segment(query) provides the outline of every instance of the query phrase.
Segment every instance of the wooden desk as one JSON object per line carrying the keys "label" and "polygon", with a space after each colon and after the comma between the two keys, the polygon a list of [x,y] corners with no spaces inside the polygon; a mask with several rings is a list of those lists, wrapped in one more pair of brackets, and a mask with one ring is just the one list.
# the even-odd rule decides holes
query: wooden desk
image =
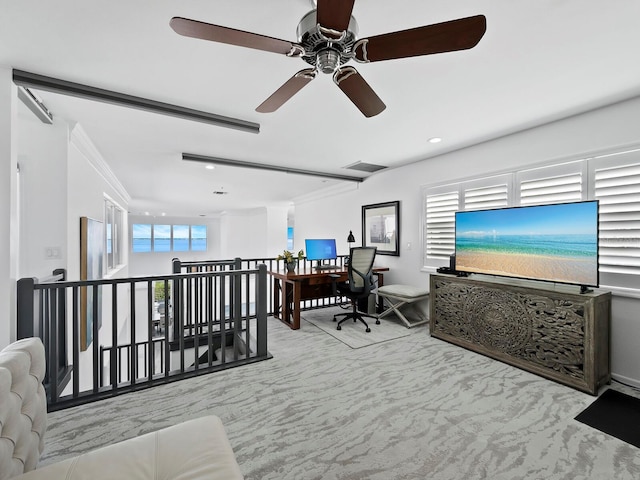
{"label": "wooden desk", "polygon": [[[300,328],[300,303],[304,300],[325,298],[334,296],[332,285],[334,279],[328,275],[338,274],[341,278],[336,281],[346,281],[348,274],[346,267],[328,270],[317,270],[311,267],[304,268],[299,267],[293,272],[288,272],[284,269],[267,272],[273,277],[273,315],[294,330]],[[383,285],[383,271],[389,271],[389,267],[374,267],[373,272],[378,278],[378,287]]]}

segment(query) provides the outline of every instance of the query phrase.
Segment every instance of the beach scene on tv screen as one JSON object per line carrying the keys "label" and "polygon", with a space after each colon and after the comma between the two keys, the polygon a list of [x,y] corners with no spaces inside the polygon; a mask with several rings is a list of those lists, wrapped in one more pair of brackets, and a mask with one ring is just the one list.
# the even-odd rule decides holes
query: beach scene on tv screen
{"label": "beach scene on tv screen", "polygon": [[598,286],[598,231],[596,202],[576,203],[465,212],[456,213],[456,269],[461,271],[527,278],[591,286]]}

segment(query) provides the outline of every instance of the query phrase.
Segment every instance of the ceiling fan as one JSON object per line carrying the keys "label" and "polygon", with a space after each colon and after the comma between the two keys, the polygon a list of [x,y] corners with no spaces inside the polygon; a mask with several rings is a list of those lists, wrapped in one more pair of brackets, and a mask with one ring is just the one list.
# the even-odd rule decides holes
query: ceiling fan
{"label": "ceiling fan", "polygon": [[344,65],[352,59],[362,63],[449,52],[474,48],[486,32],[486,17],[480,15],[359,39],[357,38],[358,28],[355,18],[351,15],[355,0],[317,0],[317,9],[311,11],[302,18],[297,28],[298,43],[180,17],[171,18],[170,25],[175,32],[185,36],[277,53],[301,58],[312,66],[299,71],[255,109],[259,112],[267,113],[276,111],[314,78],[318,71],[333,75],[334,82],[366,117],[372,117],[382,112],[387,107],[355,68]]}

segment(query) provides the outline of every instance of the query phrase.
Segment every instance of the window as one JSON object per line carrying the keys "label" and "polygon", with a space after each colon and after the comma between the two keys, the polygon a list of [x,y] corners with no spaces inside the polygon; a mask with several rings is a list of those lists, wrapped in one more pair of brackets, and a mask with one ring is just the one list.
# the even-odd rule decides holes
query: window
{"label": "window", "polygon": [[153,225],[153,252],[171,252],[171,225]]}
{"label": "window", "polygon": [[599,200],[599,243],[600,283],[606,285],[633,288],[640,288],[640,149],[611,154],[519,171],[503,175],[423,188],[424,226],[423,267],[431,268],[447,264],[445,260],[455,251],[455,211],[513,206],[569,202],[595,199]]}
{"label": "window", "polygon": [[428,189],[425,193],[425,210],[426,214],[425,229],[425,237],[426,241],[424,265],[442,265],[442,260],[447,260],[455,251],[455,212],[459,210],[473,210],[504,207],[508,205],[508,184],[510,175],[500,175],[502,176],[491,177]]}
{"label": "window", "polygon": [[207,251],[207,230],[206,225],[177,225],[155,224],[132,224],[132,250],[134,253],[163,252]]}
{"label": "window", "polygon": [[184,251],[189,251],[189,244],[190,238],[189,225],[173,225],[173,251],[179,252]]}
{"label": "window", "polygon": [[191,251],[207,251],[207,233],[205,225],[191,225]]}
{"label": "window", "polygon": [[443,259],[447,258],[454,252],[455,230],[454,219],[455,215],[455,211],[459,210],[459,192],[457,190],[440,193],[436,193],[426,196],[426,223],[425,227],[426,249],[426,258]]}
{"label": "window", "polygon": [[586,200],[586,189],[584,189],[583,172],[584,161],[579,161],[527,170],[516,173],[517,192],[516,197],[520,205],[532,205],[568,202]]}
{"label": "window", "polygon": [[123,247],[124,243],[123,232],[123,209],[109,198],[105,198],[105,211],[104,215],[105,221],[105,241],[106,263],[106,269],[107,273],[124,263],[123,254]]}
{"label": "window", "polygon": [[594,159],[591,171],[594,178],[594,198],[599,200],[599,251],[600,271],[607,274],[607,278],[617,278],[621,275],[640,275],[640,152],[632,152],[636,155],[623,155],[618,158]]}
{"label": "window", "polygon": [[294,229],[292,226],[288,226],[290,227],[287,227],[287,250],[293,251],[294,247]]}
{"label": "window", "polygon": [[132,235],[132,250],[134,253],[145,252],[150,252],[152,243],[151,225],[147,224],[133,224]]}

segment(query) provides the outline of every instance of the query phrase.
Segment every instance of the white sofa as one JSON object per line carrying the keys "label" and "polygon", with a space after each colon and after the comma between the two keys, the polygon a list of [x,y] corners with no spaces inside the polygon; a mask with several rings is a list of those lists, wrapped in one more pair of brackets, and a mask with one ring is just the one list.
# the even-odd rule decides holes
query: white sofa
{"label": "white sofa", "polygon": [[37,469],[37,463],[44,446],[44,436],[46,429],[46,397],[42,382],[45,371],[45,354],[41,341],[35,337],[15,342],[0,352],[0,480],[11,479],[27,480],[64,478],[70,480],[89,479],[93,480],[120,479],[195,479],[224,480],[243,479],[242,475],[220,419],[215,416],[205,416],[105,447]]}

